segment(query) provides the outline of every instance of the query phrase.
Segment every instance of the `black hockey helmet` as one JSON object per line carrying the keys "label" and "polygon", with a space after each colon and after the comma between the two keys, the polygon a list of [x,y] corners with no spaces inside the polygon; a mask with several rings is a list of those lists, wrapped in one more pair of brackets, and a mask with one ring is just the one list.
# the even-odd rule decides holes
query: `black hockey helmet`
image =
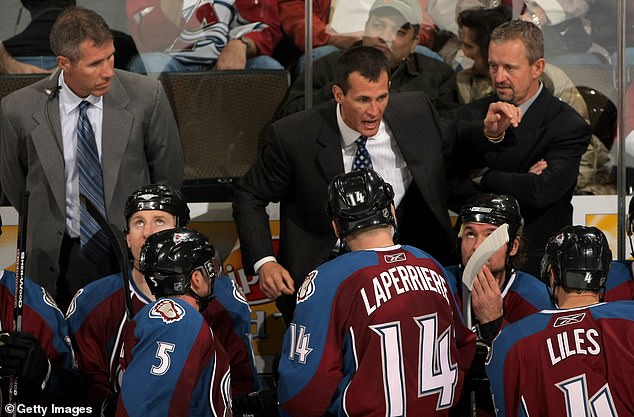
{"label": "black hockey helmet", "polygon": [[129,222],[130,217],[136,212],[146,210],[159,210],[164,211],[176,216],[176,227],[185,227],[190,219],[190,213],[185,199],[179,190],[169,185],[163,184],[151,184],[140,187],[129,196],[125,206],[126,232],[128,232]]}
{"label": "black hockey helmet", "polygon": [[550,238],[546,246],[545,253],[542,259],[540,277],[550,287],[550,271],[554,270],[554,286],[560,286],[572,290],[589,290],[598,291],[605,287],[607,277],[612,260],[612,254],[606,238],[602,231],[595,227],[581,226],[567,226],[558,234]]}
{"label": "black hockey helmet", "polygon": [[634,257],[634,244],[632,240],[632,236],[634,235],[634,196],[630,199],[628,211],[626,218],[626,231],[630,245],[631,253]]}
{"label": "black hockey helmet", "polygon": [[392,209],[394,194],[392,186],[384,181],[379,174],[372,170],[363,169],[336,176],[330,185],[328,191],[329,195],[327,209],[328,215],[333,219],[339,230],[341,238],[359,230],[380,225],[392,225],[396,232],[396,224]]}
{"label": "black hockey helmet", "polygon": [[496,194],[489,193],[472,196],[468,201],[461,209],[460,214],[460,223],[473,222],[496,225],[500,225],[507,223],[509,227],[509,242],[513,241],[517,235],[521,233],[524,223],[517,200],[512,196],[505,194]]}
{"label": "black hockey helmet", "polygon": [[160,231],[149,236],[146,240],[140,252],[139,270],[144,274],[147,283],[152,293],[157,297],[180,295],[187,293],[196,296],[190,289],[190,278],[193,271],[197,269],[201,270],[205,276],[210,277],[212,287],[214,280],[219,273],[219,269],[216,260],[214,249],[206,237],[200,232],[186,228],[174,228]]}

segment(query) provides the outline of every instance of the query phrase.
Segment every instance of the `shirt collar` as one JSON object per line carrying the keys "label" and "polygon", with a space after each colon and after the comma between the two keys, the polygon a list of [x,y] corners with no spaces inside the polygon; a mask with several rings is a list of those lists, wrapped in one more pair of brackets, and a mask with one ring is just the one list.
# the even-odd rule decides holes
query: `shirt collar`
{"label": "shirt collar", "polygon": [[544,87],[543,83],[540,80],[539,84],[540,83],[539,87],[536,93],[528,100],[519,106],[518,106],[521,111],[521,115],[527,114],[526,113],[532,104],[540,94]]}
{"label": "shirt collar", "polygon": [[58,84],[61,88],[59,97],[62,108],[65,114],[71,113],[81,102],[85,100],[102,110],[103,110],[103,96],[99,96],[99,97],[91,95],[85,98],[81,98],[76,95],[65,82],[64,77],[64,71],[62,70],[59,75]]}

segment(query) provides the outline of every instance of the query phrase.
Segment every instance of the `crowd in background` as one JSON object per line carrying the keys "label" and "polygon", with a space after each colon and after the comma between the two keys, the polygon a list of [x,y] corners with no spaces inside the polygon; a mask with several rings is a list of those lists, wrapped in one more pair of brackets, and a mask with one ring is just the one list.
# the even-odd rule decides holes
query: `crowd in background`
{"label": "crowd in background", "polygon": [[[616,92],[578,84],[571,68],[616,68],[615,2],[596,0],[543,1],[403,0],[313,1],[312,54],[306,57],[304,0],[127,0],[125,30],[112,30],[101,16],[68,0],[20,0],[31,19],[23,31],[0,42],[0,73],[49,75],[3,99],[0,115],[0,185],[7,202],[19,210],[23,190],[30,191],[26,268],[31,294],[43,292],[45,301],[31,299],[27,331],[11,331],[11,308],[3,309],[0,375],[25,380],[30,402],[56,398],[73,405],[65,386],[84,391],[86,404],[109,415],[142,415],[158,407],[170,415],[226,414],[234,413],[269,415],[276,406],[275,389],[263,390],[255,372],[246,300],[222,273],[208,238],[185,228],[190,215],[180,191],[186,165],[175,119],[160,81],[143,74],[237,70],[288,70],[291,86],[265,132],[260,154],[234,188],[233,211],[246,272],[258,275],[261,291],[277,304],[288,328],[281,357],[279,397],[282,415],[321,415],[355,409],[361,414],[419,411],[428,406],[440,415],[469,415],[475,397],[479,415],[508,415],[544,408],[539,395],[523,397],[501,383],[509,374],[506,356],[521,363],[522,323],[541,338],[559,337],[537,329],[550,319],[522,321],[545,309],[584,308],[600,301],[631,299],[631,265],[614,266],[606,285],[612,255],[599,229],[572,228],[572,195],[616,194]],[[425,306],[406,303],[417,326],[389,326],[370,314],[391,298],[414,289],[395,290],[420,276],[403,266],[400,278],[379,275],[378,265],[408,261],[409,268],[441,277],[416,289],[435,292],[437,320],[459,334],[435,342],[455,361],[428,366],[454,381],[433,379],[434,405],[421,385],[419,395],[393,393],[395,382],[386,379],[389,395],[367,403],[359,400],[359,379],[373,362],[385,361],[384,374],[396,372],[382,350],[358,351],[376,333],[387,343],[430,326]],[[464,290],[462,276],[478,246],[505,223],[510,229]],[[122,281],[121,258],[103,230],[103,218],[125,238],[132,282]],[[597,392],[600,407],[632,411],[634,395],[619,385],[606,395]],[[373,283],[374,306],[363,288],[363,304],[341,302],[339,292],[366,275]],[[622,318],[629,335],[628,307],[584,310],[593,327],[613,331],[601,318]],[[167,374],[171,363],[182,372],[156,392],[143,386],[145,365],[158,377]],[[280,246],[274,252],[266,206],[280,202]],[[608,348],[575,330],[577,353]],[[563,251],[585,245],[586,257],[561,259]],[[9,299],[17,291],[7,271],[1,284]],[[349,306],[372,318],[361,324],[344,307]],[[309,328],[321,347],[309,359]],[[310,78],[313,107],[306,112],[306,80]],[[335,275],[338,287],[324,291],[323,278]],[[356,259],[355,251],[374,250],[373,258]],[[178,343],[187,343],[188,354],[171,354]],[[175,405],[166,400],[184,395],[193,401]],[[614,388],[619,379],[607,371],[604,382]],[[571,320],[567,310],[552,317],[553,322]],[[381,320],[401,317],[384,307]],[[325,304],[339,315],[320,317]],[[382,206],[364,206],[379,193]],[[156,354],[158,365],[138,359]],[[182,320],[176,333],[164,326]],[[459,214],[453,227],[448,210]],[[167,259],[159,254],[173,243]],[[422,361],[406,348],[404,356]]]}

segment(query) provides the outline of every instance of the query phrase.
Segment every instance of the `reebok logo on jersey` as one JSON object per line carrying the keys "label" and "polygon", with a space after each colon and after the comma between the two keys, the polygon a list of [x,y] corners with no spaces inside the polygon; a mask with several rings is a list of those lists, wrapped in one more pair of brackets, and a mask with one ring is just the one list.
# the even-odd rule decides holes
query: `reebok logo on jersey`
{"label": "reebok logo on jersey", "polygon": [[149,317],[153,319],[161,319],[164,323],[169,324],[180,321],[185,315],[185,310],[181,306],[170,299],[164,299],[157,301],[155,305],[149,310]]}
{"label": "reebok logo on jersey", "polygon": [[558,317],[553,325],[553,327],[560,327],[578,323],[582,321],[585,317],[586,313],[579,313],[577,314],[573,314],[571,315]]}
{"label": "reebok logo on jersey", "polygon": [[402,253],[384,255],[384,259],[386,263],[393,263],[406,261],[406,255],[403,251]]}
{"label": "reebok logo on jersey", "polygon": [[318,274],[318,270],[314,270],[308,274],[304,282],[300,288],[297,293],[297,301],[296,299],[297,304],[307,300],[311,296],[315,293],[315,287],[314,280]]}

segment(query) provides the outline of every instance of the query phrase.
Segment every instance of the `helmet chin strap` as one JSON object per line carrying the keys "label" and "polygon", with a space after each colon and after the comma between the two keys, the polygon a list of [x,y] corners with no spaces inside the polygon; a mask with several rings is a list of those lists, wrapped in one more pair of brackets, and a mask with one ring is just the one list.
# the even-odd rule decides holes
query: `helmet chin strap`
{"label": "helmet chin strap", "polygon": [[204,311],[214,297],[212,292],[207,296],[203,297],[193,291],[191,287],[187,290],[187,294],[191,296],[196,300],[199,305],[199,310],[200,312]]}

